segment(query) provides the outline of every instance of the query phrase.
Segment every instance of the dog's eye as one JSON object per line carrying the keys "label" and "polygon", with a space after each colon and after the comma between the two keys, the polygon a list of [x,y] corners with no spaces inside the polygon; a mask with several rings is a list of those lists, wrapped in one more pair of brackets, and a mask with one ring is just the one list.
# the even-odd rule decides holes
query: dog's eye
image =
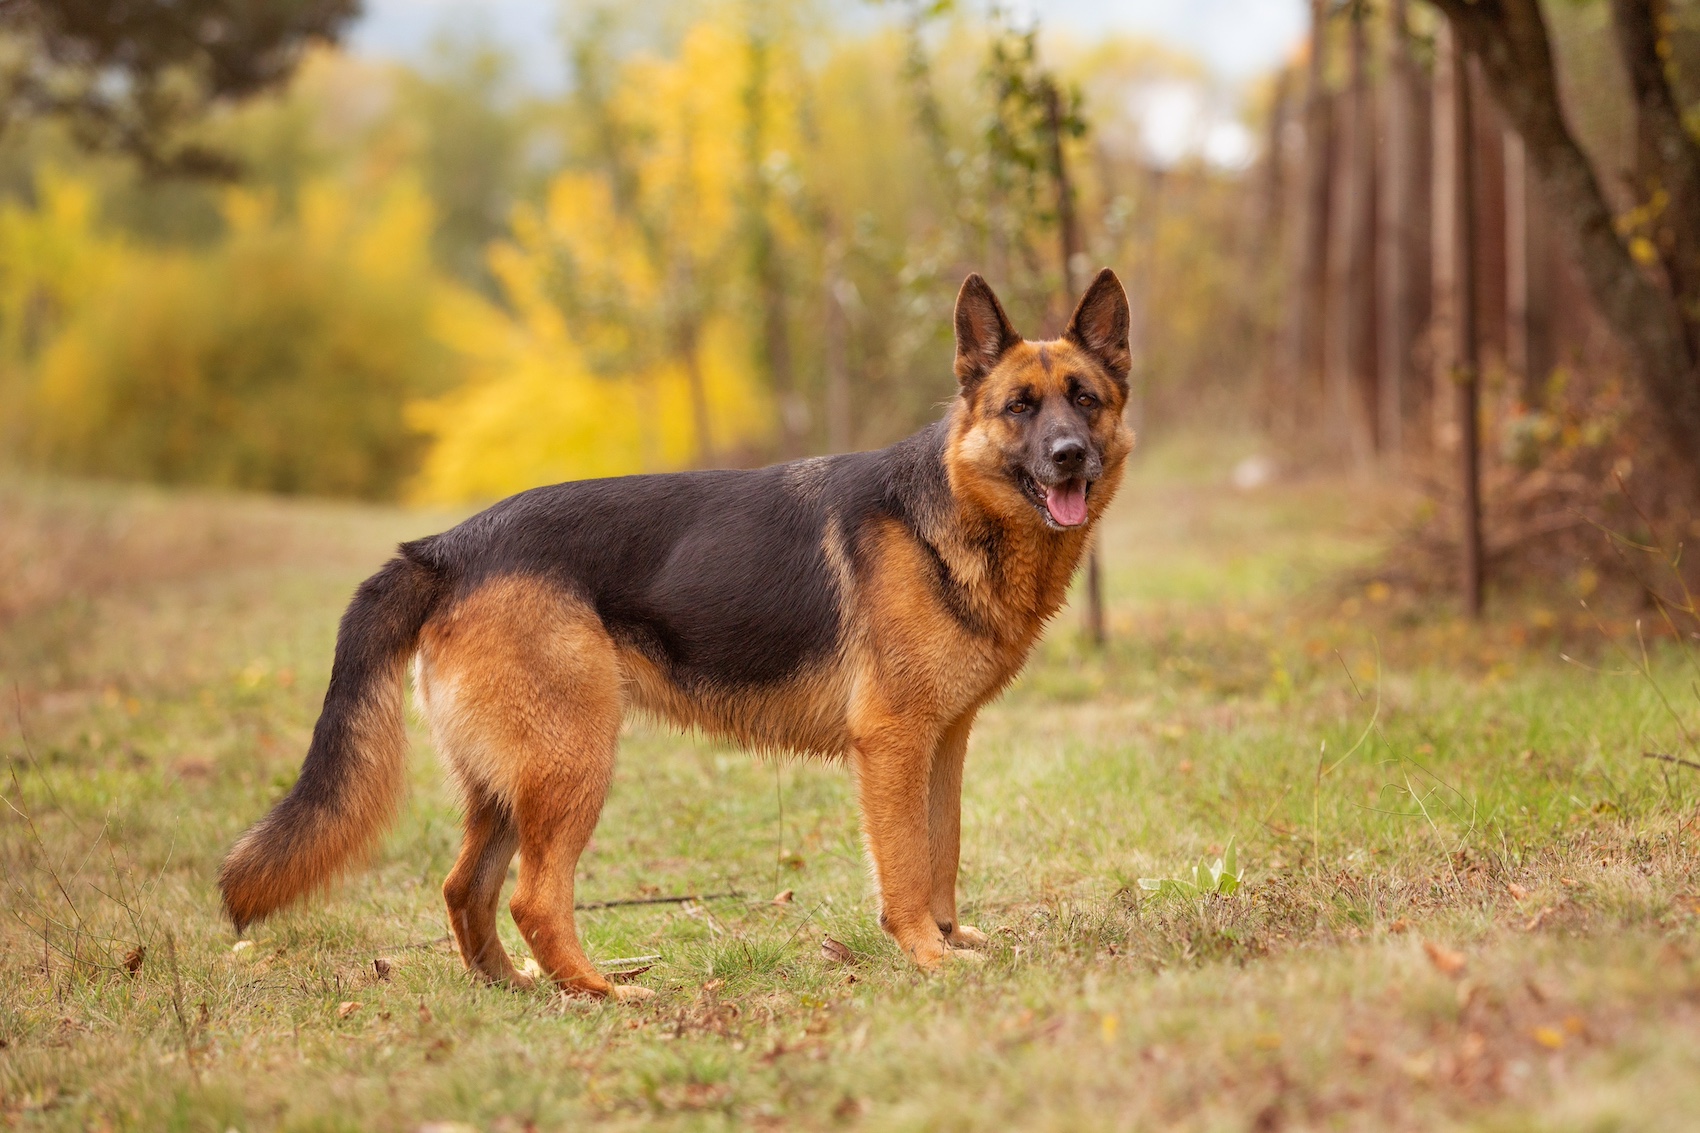
{"label": "dog's eye", "polygon": [[1018,399],[1009,403],[1006,407],[1006,412],[1018,415],[1027,412],[1030,407],[1026,401]]}
{"label": "dog's eye", "polygon": [[1075,398],[1076,404],[1083,408],[1090,409],[1098,406],[1098,399],[1092,395],[1087,393],[1081,393]]}

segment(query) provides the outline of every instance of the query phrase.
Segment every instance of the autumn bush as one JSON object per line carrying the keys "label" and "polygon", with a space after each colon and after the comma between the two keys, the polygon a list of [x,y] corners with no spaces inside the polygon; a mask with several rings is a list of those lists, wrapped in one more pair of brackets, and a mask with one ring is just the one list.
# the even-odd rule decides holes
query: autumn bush
{"label": "autumn bush", "polygon": [[430,208],[421,194],[403,181],[363,203],[324,184],[307,186],[293,215],[284,215],[262,194],[231,192],[224,201],[228,238],[205,250],[146,248],[101,232],[90,218],[52,200],[79,191],[64,182],[43,185],[47,204],[28,217],[13,211],[16,233],[38,237],[45,228],[59,244],[103,261],[104,270],[67,296],[56,328],[25,373],[14,376],[13,431],[28,462],[75,474],[282,492],[383,497],[394,495],[415,464],[422,439],[403,417],[408,398],[434,392],[453,380],[453,358],[429,333],[440,284],[429,265]]}

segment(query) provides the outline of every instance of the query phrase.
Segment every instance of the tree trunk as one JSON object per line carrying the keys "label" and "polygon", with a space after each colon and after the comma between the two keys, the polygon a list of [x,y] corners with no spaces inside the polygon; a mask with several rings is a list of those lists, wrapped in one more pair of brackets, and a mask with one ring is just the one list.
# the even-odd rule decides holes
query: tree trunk
{"label": "tree trunk", "polygon": [[[1604,318],[1635,360],[1638,374],[1673,452],[1700,475],[1700,368],[1693,321],[1684,317],[1682,299],[1639,268],[1628,244],[1620,237],[1594,171],[1563,118],[1545,22],[1537,0],[1433,0],[1446,14],[1464,48],[1477,57],[1505,115],[1521,136],[1530,166],[1539,178],[1544,202],[1571,244],[1572,253]],[[1658,104],[1671,101],[1661,66],[1631,66],[1645,130],[1661,140],[1642,157],[1660,162],[1667,187],[1684,183],[1694,143],[1669,128]],[[1648,5],[1634,0],[1613,0],[1614,19],[1639,60],[1645,46],[1658,40],[1639,22],[1649,20]],[[1670,205],[1680,214],[1700,210],[1691,192],[1686,200],[1670,196]]]}
{"label": "tree trunk", "polygon": [[[1283,67],[1278,73],[1269,111],[1261,184],[1258,195],[1256,251],[1260,289],[1259,310],[1274,310],[1273,292],[1266,290],[1268,283],[1277,279],[1284,249],[1286,202],[1285,156],[1283,143],[1289,110],[1291,70]],[[1258,412],[1261,426],[1268,430],[1278,428],[1282,418],[1282,368],[1279,318],[1269,319],[1266,315],[1259,332],[1261,364],[1259,376]]]}
{"label": "tree trunk", "polygon": [[1464,592],[1464,611],[1472,618],[1482,617],[1481,436],[1481,336],[1477,319],[1479,304],[1476,256],[1476,117],[1469,64],[1455,36],[1448,36],[1447,50],[1452,62],[1452,140],[1458,155],[1453,160],[1453,244],[1457,273],[1457,317],[1453,322],[1453,356],[1458,362],[1452,378],[1459,432],[1459,564]]}
{"label": "tree trunk", "polygon": [[1521,138],[1509,127],[1503,134],[1505,180],[1507,365],[1518,384],[1519,401],[1528,408],[1541,405],[1545,383],[1554,365],[1551,312],[1553,280],[1551,250],[1537,186],[1532,183]]}
{"label": "tree trunk", "polygon": [[1379,274],[1377,331],[1379,396],[1376,408],[1381,451],[1396,462],[1404,453],[1404,423],[1412,395],[1413,341],[1415,332],[1413,262],[1415,258],[1413,228],[1416,221],[1415,186],[1420,165],[1417,151],[1415,66],[1410,54],[1406,0],[1393,0],[1388,9],[1383,80],[1385,129],[1383,173],[1378,183],[1379,190],[1377,270]]}
{"label": "tree trunk", "polygon": [[[1082,253],[1074,204],[1073,189],[1069,177],[1062,140],[1062,119],[1059,93],[1055,83],[1047,79],[1043,84],[1050,148],[1050,155],[1056,194],[1064,312],[1071,310],[1079,295]],[[1088,553],[1085,582],[1086,596],[1086,627],[1089,639],[1096,646],[1102,646],[1106,639],[1106,632],[1099,550],[1095,539]]]}
{"label": "tree trunk", "polygon": [[1429,330],[1432,398],[1430,403],[1432,447],[1437,451],[1450,448],[1456,441],[1452,428],[1453,399],[1450,395],[1452,377],[1459,365],[1456,352],[1459,293],[1460,256],[1456,234],[1458,221],[1457,162],[1459,149],[1456,81],[1451,29],[1444,22],[1437,31],[1432,92],[1431,237],[1431,325]]}
{"label": "tree trunk", "polygon": [[1353,4],[1349,13],[1349,85],[1341,103],[1341,136],[1338,213],[1342,222],[1335,232],[1329,274],[1327,377],[1330,415],[1347,441],[1355,465],[1366,467],[1375,453],[1374,407],[1377,402],[1374,342],[1375,291],[1372,265],[1374,225],[1374,141],[1367,67],[1366,18],[1361,4]]}
{"label": "tree trunk", "polygon": [[1295,261],[1286,357],[1288,396],[1286,408],[1288,430],[1295,433],[1313,406],[1320,380],[1323,354],[1332,159],[1332,105],[1326,86],[1327,0],[1311,0],[1312,25],[1305,98],[1301,201],[1294,247]]}
{"label": "tree trunk", "polygon": [[823,344],[825,355],[825,420],[829,450],[836,453],[851,451],[853,444],[848,349],[848,315],[846,304],[849,287],[842,277],[843,243],[829,228],[824,295]]}

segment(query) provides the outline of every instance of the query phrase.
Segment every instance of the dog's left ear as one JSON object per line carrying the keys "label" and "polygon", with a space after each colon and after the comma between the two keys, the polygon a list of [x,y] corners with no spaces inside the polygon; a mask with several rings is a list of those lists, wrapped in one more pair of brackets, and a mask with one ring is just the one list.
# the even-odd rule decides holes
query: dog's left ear
{"label": "dog's left ear", "polygon": [[1129,340],[1131,319],[1128,301],[1124,290],[1113,270],[1105,266],[1082,296],[1063,337],[1100,361],[1117,381],[1125,386],[1131,366],[1131,354]]}

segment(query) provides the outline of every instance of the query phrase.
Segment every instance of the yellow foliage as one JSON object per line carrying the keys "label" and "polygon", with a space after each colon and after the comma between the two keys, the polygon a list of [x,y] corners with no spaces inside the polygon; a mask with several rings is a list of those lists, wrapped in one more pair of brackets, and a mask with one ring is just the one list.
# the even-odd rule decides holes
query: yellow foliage
{"label": "yellow foliage", "polygon": [[[532,318],[515,320],[482,299],[462,292],[437,307],[437,334],[470,368],[469,380],[454,391],[410,406],[409,422],[433,439],[411,493],[425,503],[489,500],[538,485],[565,480],[688,467],[696,450],[685,375],[679,365],[669,362],[617,382],[594,375],[557,314],[541,301],[529,306]],[[709,326],[700,352],[711,412],[717,421],[740,422],[751,435],[765,432],[770,414],[765,400],[752,380],[738,336],[722,320]]]}
{"label": "yellow foliage", "polygon": [[[443,285],[429,267],[430,207],[417,186],[403,178],[360,204],[333,182],[304,185],[295,217],[280,216],[268,195],[232,190],[223,202],[228,238],[207,251],[154,251],[105,240],[96,233],[74,187],[45,192],[35,218],[18,224],[78,234],[84,260],[100,260],[101,270],[77,267],[75,290],[53,335],[29,362],[16,405],[23,418],[26,458],[69,472],[279,491],[383,496],[392,494],[415,463],[420,440],[402,419],[405,400],[448,384],[453,361],[430,337],[430,314]],[[40,269],[40,287],[52,282],[50,263]]]}
{"label": "yellow foliage", "polygon": [[[490,266],[513,316],[466,297],[439,310],[439,336],[471,364],[475,375],[459,390],[413,405],[409,420],[433,439],[412,494],[430,502],[486,499],[555,480],[685,468],[707,456],[692,413],[691,367],[700,377],[714,450],[750,448],[772,429],[772,410],[751,363],[750,334],[735,312],[708,297],[733,286],[745,162],[739,130],[749,54],[738,29],[707,19],[688,30],[674,58],[640,57],[626,63],[608,109],[634,143],[630,157],[631,200],[618,202],[610,173],[564,172],[551,182],[541,208],[521,206],[514,212],[511,239],[490,249]],[[782,173],[796,115],[777,93],[767,113],[769,168]]]}

